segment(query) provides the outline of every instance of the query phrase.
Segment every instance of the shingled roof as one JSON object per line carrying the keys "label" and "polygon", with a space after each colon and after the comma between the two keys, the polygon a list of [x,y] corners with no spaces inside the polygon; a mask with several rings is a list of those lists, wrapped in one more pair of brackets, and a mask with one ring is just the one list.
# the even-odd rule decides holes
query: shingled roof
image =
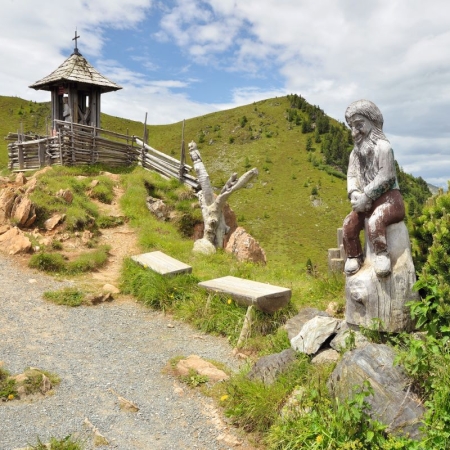
{"label": "shingled roof", "polygon": [[58,68],[49,75],[29,86],[31,88],[38,90],[50,90],[56,85],[67,82],[76,82],[91,85],[99,86],[102,92],[112,92],[123,88],[100,74],[79,52],[74,52],[71,56],[64,61]]}

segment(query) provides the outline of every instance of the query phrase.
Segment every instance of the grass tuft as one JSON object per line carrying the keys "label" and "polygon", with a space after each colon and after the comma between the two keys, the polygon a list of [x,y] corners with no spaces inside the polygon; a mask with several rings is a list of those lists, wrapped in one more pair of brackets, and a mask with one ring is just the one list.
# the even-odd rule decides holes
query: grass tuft
{"label": "grass tuft", "polygon": [[81,291],[76,288],[69,287],[56,291],[49,291],[44,293],[43,296],[45,299],[50,301],[58,305],[64,305],[74,307],[80,306],[84,302],[85,294]]}

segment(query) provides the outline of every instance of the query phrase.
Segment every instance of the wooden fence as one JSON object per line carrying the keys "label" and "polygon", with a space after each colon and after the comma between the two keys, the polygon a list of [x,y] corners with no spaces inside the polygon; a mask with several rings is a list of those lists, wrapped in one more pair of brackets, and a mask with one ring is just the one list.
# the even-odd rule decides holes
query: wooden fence
{"label": "wooden fence", "polygon": [[[61,121],[55,121],[55,136],[36,136],[32,137],[18,134],[9,133],[6,139],[12,141],[8,146],[9,168],[13,172],[36,170],[49,165],[89,165],[99,163],[112,167],[129,166],[133,164],[137,164],[148,170],[155,171],[169,178],[176,178],[198,190],[199,186],[197,179],[189,174],[191,167],[166,154],[154,149],[135,136],[124,135],[93,127]],[[180,160],[184,161],[183,153]]]}

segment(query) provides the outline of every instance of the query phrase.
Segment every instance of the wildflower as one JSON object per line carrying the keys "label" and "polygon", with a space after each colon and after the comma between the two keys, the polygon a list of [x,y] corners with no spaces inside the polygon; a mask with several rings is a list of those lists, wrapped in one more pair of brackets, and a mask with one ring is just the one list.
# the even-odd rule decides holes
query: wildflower
{"label": "wildflower", "polygon": [[230,297],[227,301],[227,303],[229,306],[232,302],[232,300]]}
{"label": "wildflower", "polygon": [[228,399],[229,395],[225,394],[226,395],[222,395],[220,398],[220,401],[224,401]]}
{"label": "wildflower", "polygon": [[323,436],[322,435],[318,435],[316,438],[316,442],[320,444],[323,440]]}
{"label": "wildflower", "polygon": [[13,400],[14,399],[14,395],[13,394],[9,394],[8,396],[8,400]]}

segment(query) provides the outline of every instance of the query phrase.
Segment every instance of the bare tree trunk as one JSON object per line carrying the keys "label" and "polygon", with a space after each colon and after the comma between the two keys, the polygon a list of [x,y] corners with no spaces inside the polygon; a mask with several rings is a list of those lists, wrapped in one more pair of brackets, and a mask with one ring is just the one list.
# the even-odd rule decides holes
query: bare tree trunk
{"label": "bare tree trunk", "polygon": [[189,150],[200,185],[202,189],[198,196],[204,221],[204,234],[203,238],[208,240],[217,248],[223,248],[223,240],[229,229],[225,222],[223,212],[223,208],[229,196],[234,192],[246,186],[254,177],[258,175],[258,170],[254,168],[244,174],[238,179],[236,173],[232,174],[217,197],[215,196],[210,181],[209,176],[203,163],[195,141],[189,142]]}

